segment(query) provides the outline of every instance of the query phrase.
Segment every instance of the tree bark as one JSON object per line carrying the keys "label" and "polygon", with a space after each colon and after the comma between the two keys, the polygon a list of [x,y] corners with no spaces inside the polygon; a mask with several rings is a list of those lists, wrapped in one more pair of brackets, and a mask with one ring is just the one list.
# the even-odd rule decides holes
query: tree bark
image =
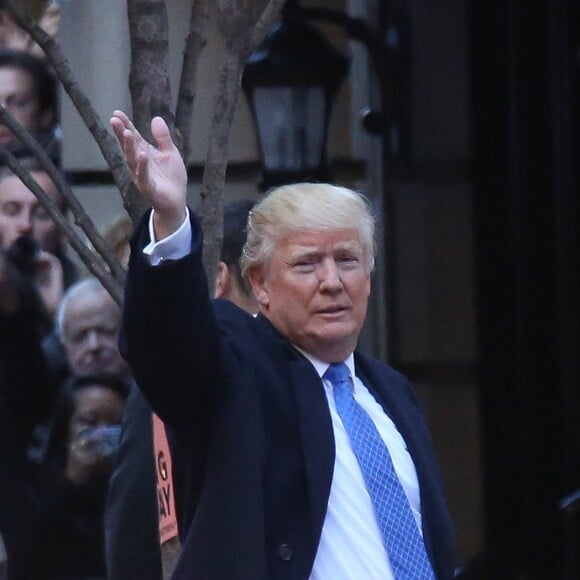
{"label": "tree bark", "polygon": [[225,184],[229,138],[243,67],[237,54],[229,54],[221,72],[214,107],[211,129],[200,194],[201,198],[201,210],[204,232],[204,263],[206,267],[211,292],[213,295],[217,269],[223,238],[223,195]]}
{"label": "tree bark", "polygon": [[196,80],[198,64],[200,56],[207,43],[205,33],[209,19],[209,0],[193,0],[191,11],[189,32],[186,41],[178,95],[175,119],[175,133],[181,140],[181,150],[186,166],[191,154],[191,130],[196,94]]}
{"label": "tree bark", "polygon": [[129,24],[131,52],[131,62],[129,78],[129,85],[132,101],[132,120],[136,127],[145,138],[151,140],[150,125],[151,119],[155,116],[162,116],[172,130],[174,125],[174,116],[171,104],[171,90],[168,69],[168,38],[169,32],[167,8],[164,0],[127,0],[127,8]]}

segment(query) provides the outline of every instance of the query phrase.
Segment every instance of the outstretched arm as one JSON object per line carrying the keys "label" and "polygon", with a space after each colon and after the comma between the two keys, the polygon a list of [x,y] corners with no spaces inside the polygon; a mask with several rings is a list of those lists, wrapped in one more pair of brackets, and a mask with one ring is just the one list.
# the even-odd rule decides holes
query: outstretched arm
{"label": "outstretched arm", "polygon": [[144,139],[124,112],[118,110],[113,113],[110,123],[125,155],[126,161],[134,182],[154,209],[153,222],[157,241],[161,240],[176,231],[183,222],[186,216],[187,172],[179,151],[172,141],[168,126],[161,117],[154,117],[151,123],[151,132],[156,145],[151,144]]}

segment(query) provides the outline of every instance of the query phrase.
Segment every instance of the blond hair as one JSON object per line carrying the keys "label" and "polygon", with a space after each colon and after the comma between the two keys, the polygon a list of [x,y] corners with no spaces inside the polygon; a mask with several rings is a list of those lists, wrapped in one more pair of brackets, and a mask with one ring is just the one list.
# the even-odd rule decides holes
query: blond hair
{"label": "blond hair", "polygon": [[368,200],[361,194],[344,187],[321,183],[297,183],[274,188],[253,208],[248,217],[247,239],[241,258],[242,275],[246,277],[249,270],[257,266],[266,266],[272,257],[277,240],[291,233],[301,231],[331,231],[347,229],[358,229],[363,247],[366,271],[370,273],[374,269],[375,249],[375,224]]}

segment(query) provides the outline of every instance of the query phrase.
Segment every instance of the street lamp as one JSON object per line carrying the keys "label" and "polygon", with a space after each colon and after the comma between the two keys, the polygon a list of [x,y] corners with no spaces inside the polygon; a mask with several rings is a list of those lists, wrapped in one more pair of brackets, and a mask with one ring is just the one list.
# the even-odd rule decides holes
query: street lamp
{"label": "street lamp", "polygon": [[302,181],[328,181],[330,177],[326,153],[329,121],[336,94],[348,71],[349,59],[338,51],[314,28],[298,20],[284,18],[269,32],[259,50],[252,55],[246,65],[242,81],[242,86],[247,96],[257,129],[259,144],[263,161],[263,178],[261,186],[264,190],[280,184]]}

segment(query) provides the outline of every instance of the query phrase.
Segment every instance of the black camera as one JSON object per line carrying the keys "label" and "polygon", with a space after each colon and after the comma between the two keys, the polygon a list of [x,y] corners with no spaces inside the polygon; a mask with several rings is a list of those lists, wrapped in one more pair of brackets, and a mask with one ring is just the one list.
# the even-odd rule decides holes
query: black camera
{"label": "black camera", "polygon": [[6,261],[28,278],[33,279],[36,273],[36,265],[38,257],[40,253],[40,246],[38,242],[28,236],[21,236],[11,244],[6,253]]}

